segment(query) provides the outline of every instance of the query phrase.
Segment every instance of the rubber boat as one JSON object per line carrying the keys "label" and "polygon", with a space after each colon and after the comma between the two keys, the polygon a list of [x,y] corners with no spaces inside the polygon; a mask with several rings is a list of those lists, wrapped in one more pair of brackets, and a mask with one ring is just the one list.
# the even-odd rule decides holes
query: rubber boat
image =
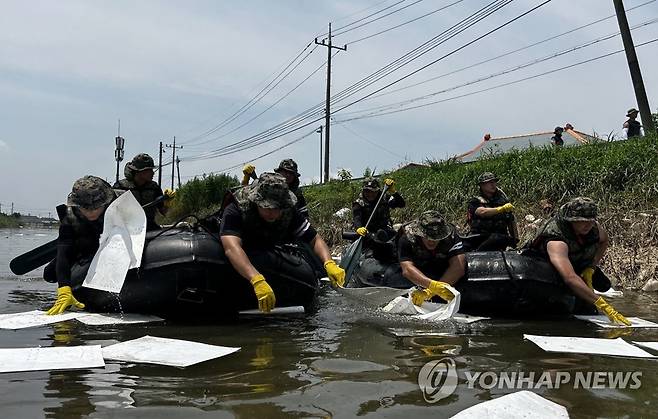
{"label": "rubber boat", "polygon": [[[203,314],[211,317],[235,314],[239,311],[259,308],[252,286],[234,270],[225,256],[217,235],[202,230],[196,231],[184,228],[147,232],[146,243],[140,268],[128,271],[121,293],[117,294],[81,287],[90,263],[74,266],[72,273],[73,291],[77,299],[86,304],[86,310],[98,312],[124,312],[154,314],[166,317],[173,317]],[[312,310],[319,286],[319,278],[312,266],[312,257],[305,247],[292,244],[277,247],[272,250],[246,252],[254,265],[264,276],[276,295],[276,307],[293,306],[304,306],[306,311]]]}
{"label": "rubber boat", "polygon": [[[461,294],[460,312],[467,314],[504,317],[546,317],[573,314],[592,314],[596,312],[593,306],[576,298],[550,263],[539,257],[514,251],[497,252],[466,252],[467,268],[466,276],[457,283],[456,288]],[[347,287],[385,286],[402,289],[415,286],[403,277],[398,263],[384,264],[372,257],[363,257],[348,282]],[[595,289],[604,293],[611,287],[610,281],[598,268],[593,279]]]}

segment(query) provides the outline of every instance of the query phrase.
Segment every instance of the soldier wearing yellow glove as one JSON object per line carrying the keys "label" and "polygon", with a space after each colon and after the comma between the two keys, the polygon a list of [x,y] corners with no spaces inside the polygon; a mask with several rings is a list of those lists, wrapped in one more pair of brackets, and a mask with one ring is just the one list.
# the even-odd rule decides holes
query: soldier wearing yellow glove
{"label": "soldier wearing yellow glove", "polygon": [[630,322],[603,299],[594,293],[593,288],[595,268],[602,259],[608,246],[608,237],[606,232],[597,221],[598,207],[592,199],[584,197],[579,197],[573,199],[562,206],[556,216],[550,219],[528,246],[546,257],[556,269],[567,285],[578,298],[586,303],[593,304],[597,309],[608,317],[612,323],[630,326]]}
{"label": "soldier wearing yellow glove", "polygon": [[[363,245],[367,255],[372,250],[378,251],[387,249],[387,244],[395,235],[390,213],[393,208],[403,208],[406,204],[404,199],[396,189],[395,180],[388,178],[384,180],[387,191],[387,196],[383,196],[375,211],[375,207],[379,198],[383,192],[379,180],[375,178],[366,178],[363,183],[361,195],[352,205],[353,227],[358,234],[365,238]],[[366,225],[373,211],[375,212],[366,229]]]}
{"label": "soldier wearing yellow glove", "polygon": [[468,249],[481,251],[494,250],[504,250],[508,247],[516,247],[518,240],[518,232],[516,222],[513,215],[514,207],[505,194],[497,185],[498,179],[493,173],[486,172],[478,177],[479,189],[479,194],[470,200],[468,205],[467,218],[470,229],[469,236],[465,241]]}
{"label": "soldier wearing yellow glove", "polygon": [[44,279],[48,282],[57,282],[58,286],[56,303],[47,311],[49,315],[60,314],[72,306],[79,309],[83,309],[85,305],[76,300],[73,294],[71,279],[71,267],[77,262],[92,259],[99,246],[99,238],[103,229],[103,216],[106,209],[117,196],[111,186],[102,179],[94,176],[85,176],[74,183],[66,205],[62,205],[57,208],[57,212],[60,219],[59,234],[57,244],[57,254],[54,260],[48,264],[44,270]]}
{"label": "soldier wearing yellow glove", "polygon": [[[113,185],[114,189],[126,191],[131,191],[140,205],[144,206],[163,196],[163,192],[160,186],[153,180],[155,167],[153,159],[149,154],[142,153],[135,156],[131,161],[127,163],[124,169],[125,178],[120,180]],[[173,191],[168,188],[169,196],[165,196],[165,200],[157,205],[144,209],[147,221],[147,231],[161,229],[155,220],[157,211],[164,216],[173,202]]]}
{"label": "soldier wearing yellow glove", "polygon": [[413,303],[420,306],[425,301],[437,296],[448,302],[455,297],[445,285],[454,285],[465,275],[466,263],[463,245],[453,226],[446,222],[442,215],[436,211],[426,211],[416,220],[406,225],[398,241],[398,254],[403,277],[424,289],[412,291],[411,298]]}
{"label": "soldier wearing yellow glove", "polygon": [[334,286],[343,286],[345,272],[333,262],[329,248],[310,223],[296,207],[296,196],[289,189],[284,177],[275,173],[262,173],[256,182],[236,192],[236,201],[227,205],[223,212],[220,227],[220,238],[226,255],[234,269],[253,286],[259,309],[264,312],[269,312],[275,307],[276,301],[275,292],[267,281],[266,277],[253,265],[245,250],[254,249],[268,249],[280,244],[298,241],[307,243],[324,264],[327,273]]}

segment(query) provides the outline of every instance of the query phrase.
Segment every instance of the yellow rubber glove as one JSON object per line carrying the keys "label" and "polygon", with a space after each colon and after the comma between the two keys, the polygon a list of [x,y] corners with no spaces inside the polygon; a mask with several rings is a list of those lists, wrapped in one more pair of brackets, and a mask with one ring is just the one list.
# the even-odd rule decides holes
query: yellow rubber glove
{"label": "yellow rubber glove", "polygon": [[242,170],[243,174],[247,176],[251,176],[255,171],[256,167],[254,165],[250,164],[245,164]]}
{"label": "yellow rubber glove", "polygon": [[593,275],[595,271],[594,267],[588,267],[583,270],[580,275],[590,289],[593,289]]}
{"label": "yellow rubber glove", "polygon": [[265,280],[264,275],[258,274],[253,277],[250,280],[257,298],[260,311],[266,313],[270,312],[274,308],[276,300],[273,290]]}
{"label": "yellow rubber glove", "polygon": [[323,263],[328,276],[331,282],[332,286],[337,287],[343,287],[345,280],[345,271],[341,268],[332,260],[329,260]]}
{"label": "yellow rubber glove", "polygon": [[368,233],[367,229],[364,227],[360,227],[356,229],[356,233],[363,237],[364,236]]}
{"label": "yellow rubber glove", "polygon": [[446,287],[447,283],[439,281],[432,280],[429,284],[428,289],[433,295],[437,295],[446,301],[451,301],[454,297],[453,293],[448,289]]}
{"label": "yellow rubber glove", "polygon": [[169,208],[173,205],[173,201],[175,197],[176,193],[173,189],[166,188],[163,194],[165,199],[164,202],[164,207]]}
{"label": "yellow rubber glove", "polygon": [[606,315],[612,323],[629,326],[631,326],[631,322],[625,318],[622,314],[618,312],[600,296],[594,303],[598,310]]}
{"label": "yellow rubber glove", "polygon": [[437,295],[446,301],[450,301],[455,298],[451,291],[444,286],[449,285],[444,282],[431,280],[427,289],[421,290],[416,290],[412,291],[411,298],[414,305],[421,306],[423,302],[428,300]]}
{"label": "yellow rubber glove", "polygon": [[72,291],[70,286],[65,286],[57,288],[57,299],[54,305],[48,310],[47,315],[55,315],[63,313],[68,307],[73,306],[79,309],[84,309],[85,305],[77,301],[73,295]]}
{"label": "yellow rubber glove", "polygon": [[507,203],[503,205],[495,208],[496,212],[500,214],[502,213],[506,213],[514,211],[515,208],[514,207],[511,203]]}
{"label": "yellow rubber glove", "polygon": [[246,164],[243,168],[242,173],[243,171],[243,178],[241,183],[244,187],[245,186],[249,184],[249,179],[252,178],[256,178],[255,173],[255,166],[251,164]]}
{"label": "yellow rubber glove", "polygon": [[387,191],[388,193],[393,194],[396,192],[396,187],[394,179],[388,178],[384,180],[384,184],[388,186]]}
{"label": "yellow rubber glove", "polygon": [[424,301],[428,300],[433,297],[432,296],[431,292],[427,289],[422,289],[424,290],[416,290],[412,291],[411,295],[412,303],[417,306],[421,306],[422,305]]}

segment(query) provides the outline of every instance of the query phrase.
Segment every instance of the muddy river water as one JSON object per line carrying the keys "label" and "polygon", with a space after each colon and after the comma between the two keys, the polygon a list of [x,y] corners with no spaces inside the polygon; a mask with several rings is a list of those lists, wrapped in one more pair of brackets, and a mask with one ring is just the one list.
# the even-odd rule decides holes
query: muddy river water
{"label": "muddy river water", "polygon": [[[450,322],[428,324],[391,315],[385,315],[344,300],[331,289],[322,289],[318,312],[308,316],[243,318],[228,324],[197,322],[115,326],[87,326],[75,321],[15,331],[0,330],[0,348],[101,344],[106,345],[147,335],[184,339],[217,345],[242,347],[236,354],[184,368],[107,361],[105,368],[71,371],[12,373],[0,374],[0,409],[5,417],[33,418],[46,416],[66,418],[91,417],[292,417],[447,417],[478,403],[518,390],[486,380],[469,385],[468,375],[488,373],[490,377],[513,372],[539,377],[544,371],[570,373],[641,373],[639,388],[574,388],[574,381],[558,386],[542,385],[532,391],[567,408],[571,417],[658,417],[658,360],[651,360],[545,352],[523,338],[523,334],[593,337],[658,341],[658,329],[643,329],[627,332],[603,331],[586,322],[569,319],[540,321],[486,320],[467,325]],[[18,278],[8,270],[10,259],[57,236],[55,231],[22,230],[0,230],[0,314],[46,308],[54,301],[55,286],[40,279],[40,270]],[[455,362],[459,380],[455,393],[434,403],[426,402],[417,380],[423,364],[445,358]],[[615,307],[625,314],[658,322],[658,296],[626,291],[624,297],[614,300]]]}

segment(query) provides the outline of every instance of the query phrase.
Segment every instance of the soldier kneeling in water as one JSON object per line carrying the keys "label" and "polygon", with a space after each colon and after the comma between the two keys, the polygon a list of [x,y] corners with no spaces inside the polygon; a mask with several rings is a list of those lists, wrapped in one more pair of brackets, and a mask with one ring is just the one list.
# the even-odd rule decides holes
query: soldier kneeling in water
{"label": "soldier kneeling in water", "polygon": [[59,235],[57,243],[57,257],[47,265],[44,271],[44,279],[48,282],[58,282],[57,300],[47,314],[51,315],[63,313],[68,307],[84,308],[84,304],[77,301],[72,292],[71,285],[71,268],[75,263],[93,258],[99,246],[99,239],[103,229],[103,216],[106,209],[116,197],[115,193],[110,184],[95,176],[85,176],[75,182],[68,197],[67,204],[59,206],[57,210],[60,220]]}
{"label": "soldier kneeling in water", "polygon": [[593,292],[593,279],[597,265],[602,259],[608,246],[608,237],[606,232],[596,219],[598,211],[596,203],[592,199],[584,197],[579,197],[573,199],[562,206],[557,215],[549,220],[527,247],[538,252],[551,262],[566,284],[577,297],[590,304],[594,304],[596,308],[607,316],[611,322],[630,326],[630,322],[602,298]]}
{"label": "soldier kneeling in water", "polygon": [[446,285],[454,285],[465,275],[466,263],[463,245],[453,226],[446,222],[442,215],[436,211],[426,211],[416,220],[404,226],[398,241],[398,256],[403,276],[413,283],[424,288],[423,290],[416,290],[411,293],[412,300],[415,305],[419,305],[437,295],[448,302],[455,297]]}
{"label": "soldier kneeling in water", "polygon": [[261,312],[269,312],[274,308],[276,300],[274,292],[264,277],[250,261],[244,249],[271,249],[278,244],[299,241],[306,242],[321,260],[333,286],[343,286],[346,272],[333,261],[328,246],[296,206],[296,196],[289,189],[284,177],[274,173],[262,173],[257,181],[237,192],[236,197],[237,202],[230,203],[223,211],[220,228],[220,238],[226,256],[237,273],[252,284]]}

